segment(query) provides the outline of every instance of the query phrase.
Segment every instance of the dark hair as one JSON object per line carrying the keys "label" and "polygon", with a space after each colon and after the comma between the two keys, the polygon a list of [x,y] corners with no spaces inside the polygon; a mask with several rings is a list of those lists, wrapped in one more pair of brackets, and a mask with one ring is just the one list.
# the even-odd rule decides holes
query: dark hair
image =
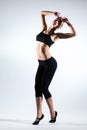
{"label": "dark hair", "polygon": [[62,17],[58,17],[58,22],[60,27],[63,21]]}

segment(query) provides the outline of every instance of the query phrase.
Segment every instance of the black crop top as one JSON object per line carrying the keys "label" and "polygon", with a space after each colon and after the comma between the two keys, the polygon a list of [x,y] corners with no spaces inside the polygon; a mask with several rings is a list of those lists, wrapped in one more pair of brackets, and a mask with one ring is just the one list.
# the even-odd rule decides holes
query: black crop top
{"label": "black crop top", "polygon": [[50,47],[54,42],[52,41],[50,35],[48,34],[46,34],[42,32],[40,32],[36,37],[36,41],[44,42],[44,43]]}

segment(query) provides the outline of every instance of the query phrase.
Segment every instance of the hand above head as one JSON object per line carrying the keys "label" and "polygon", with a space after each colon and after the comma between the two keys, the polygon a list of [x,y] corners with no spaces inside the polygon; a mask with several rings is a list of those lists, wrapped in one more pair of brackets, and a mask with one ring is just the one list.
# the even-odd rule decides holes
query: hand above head
{"label": "hand above head", "polygon": [[63,22],[69,23],[69,22],[68,18],[64,17],[63,18]]}
{"label": "hand above head", "polygon": [[54,15],[58,17],[60,17],[61,14],[58,12],[54,12]]}

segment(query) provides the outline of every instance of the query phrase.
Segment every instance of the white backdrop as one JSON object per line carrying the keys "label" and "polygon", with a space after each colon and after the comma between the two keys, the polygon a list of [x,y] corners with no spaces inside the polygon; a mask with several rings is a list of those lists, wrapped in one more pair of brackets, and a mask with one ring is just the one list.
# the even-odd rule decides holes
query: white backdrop
{"label": "white backdrop", "polygon": [[[62,16],[67,16],[74,26],[77,32],[77,36],[73,38],[64,40],[60,40],[55,43],[50,49],[51,54],[55,57],[58,63],[58,67],[53,80],[50,86],[50,91],[52,92],[54,101],[55,109],[59,111],[59,116],[58,121],[69,121],[82,122],[86,122],[87,118],[87,41],[86,37],[87,23],[87,14],[86,16],[87,8],[87,0],[80,0],[79,3],[75,0],[71,1],[72,0],[36,0],[31,1],[27,0],[0,0],[0,119],[23,119],[34,120],[35,118],[36,111],[34,93],[34,79],[38,64],[36,54],[36,47],[35,40],[37,33],[41,32],[40,19],[40,11],[43,10],[59,11],[64,15]],[[45,100],[43,102],[43,111],[45,115],[45,120],[49,120],[49,112]],[[68,31],[65,26],[62,31]],[[48,20],[49,24],[50,23],[51,16]]]}

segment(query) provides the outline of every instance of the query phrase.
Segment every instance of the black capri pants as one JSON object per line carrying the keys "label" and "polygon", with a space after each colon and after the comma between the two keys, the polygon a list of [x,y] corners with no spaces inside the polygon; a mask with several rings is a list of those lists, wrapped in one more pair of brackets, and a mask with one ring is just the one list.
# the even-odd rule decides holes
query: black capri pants
{"label": "black capri pants", "polygon": [[49,93],[49,89],[48,89],[53,77],[57,67],[57,63],[55,59],[52,57],[48,59],[43,61],[44,60],[38,60],[39,64],[36,75],[35,80],[35,96],[38,97],[42,97],[43,94],[45,98],[45,99],[50,98],[52,96],[50,92]]}

